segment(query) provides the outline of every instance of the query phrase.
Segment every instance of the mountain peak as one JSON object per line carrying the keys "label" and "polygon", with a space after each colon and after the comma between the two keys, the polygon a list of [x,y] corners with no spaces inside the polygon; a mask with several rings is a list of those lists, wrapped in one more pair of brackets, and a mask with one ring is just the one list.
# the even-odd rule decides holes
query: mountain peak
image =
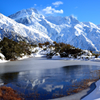
{"label": "mountain peak", "polygon": [[70,15],[69,18],[74,19],[78,20],[76,19],[78,18],[73,15]]}
{"label": "mountain peak", "polygon": [[84,24],[91,28],[98,28],[98,26],[91,22],[83,22]]}
{"label": "mountain peak", "polygon": [[34,14],[38,14],[38,11],[34,8],[27,8],[29,9],[24,9],[20,11],[19,11],[16,13],[9,16],[9,17],[13,19],[20,18],[33,15]]}
{"label": "mountain peak", "polygon": [[37,9],[33,8],[29,8],[25,10],[28,12],[31,12],[32,11],[38,14],[38,13]]}
{"label": "mountain peak", "polygon": [[71,15],[68,17],[71,21],[71,23],[76,24],[80,23],[79,22],[75,16]]}

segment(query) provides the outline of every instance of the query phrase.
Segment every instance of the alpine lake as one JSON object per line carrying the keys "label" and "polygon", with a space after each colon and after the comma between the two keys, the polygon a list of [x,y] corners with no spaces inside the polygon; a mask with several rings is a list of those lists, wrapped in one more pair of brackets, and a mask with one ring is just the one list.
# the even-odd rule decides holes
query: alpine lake
{"label": "alpine lake", "polygon": [[[79,60],[79,64],[78,65],[72,61],[58,60],[54,60],[43,58],[31,58],[27,59],[18,61],[13,61],[5,63],[1,63],[0,66],[0,85],[4,85],[12,88],[22,95],[22,97],[26,100],[45,100],[50,99],[57,98],[74,94],[82,90],[87,88],[88,81],[89,82],[98,80],[100,76],[100,66],[92,65],[83,65]],[[91,92],[95,87],[93,84],[92,87],[90,91]],[[70,62],[74,64],[71,65],[67,64]],[[85,63],[84,61],[83,63]]]}

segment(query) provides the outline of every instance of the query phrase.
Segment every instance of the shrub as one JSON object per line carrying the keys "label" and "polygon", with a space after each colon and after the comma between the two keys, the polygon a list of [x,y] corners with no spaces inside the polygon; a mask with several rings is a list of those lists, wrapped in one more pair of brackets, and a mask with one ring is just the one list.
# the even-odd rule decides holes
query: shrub
{"label": "shrub", "polygon": [[3,59],[0,55],[0,59],[3,60]]}
{"label": "shrub", "polygon": [[47,58],[52,58],[52,57],[55,53],[51,51],[51,52],[46,55]]}
{"label": "shrub", "polygon": [[95,54],[95,58],[98,58],[99,55],[97,54]]}
{"label": "shrub", "polygon": [[31,54],[30,47],[31,46],[24,41],[21,41],[18,43],[14,41],[11,39],[11,40],[5,37],[4,38],[0,43],[0,46],[2,54],[5,56],[6,60],[12,59],[10,60],[16,60],[18,56],[19,58],[22,53],[26,55],[26,54],[29,55]]}
{"label": "shrub", "polygon": [[52,45],[47,46],[50,48],[55,47]]}
{"label": "shrub", "polygon": [[31,53],[37,53],[38,52],[37,48],[34,52]]}
{"label": "shrub", "polygon": [[46,46],[50,45],[50,42],[45,42],[44,45]]}
{"label": "shrub", "polygon": [[82,54],[82,50],[78,48],[74,48],[76,47],[70,45],[70,44],[61,43],[57,43],[54,41],[53,43],[55,48],[54,52],[57,53],[58,52],[59,53],[61,57],[68,57],[69,54],[72,54],[76,59],[77,55],[81,55]]}
{"label": "shrub", "polygon": [[41,49],[43,45],[42,43],[41,43],[38,44]]}
{"label": "shrub", "polygon": [[66,44],[62,42],[63,43],[59,43],[60,47],[62,47],[66,45]]}
{"label": "shrub", "polygon": [[76,58],[77,58],[77,54],[74,54],[73,57]]}
{"label": "shrub", "polygon": [[89,60],[89,57],[86,57],[87,60]]}
{"label": "shrub", "polygon": [[36,47],[38,46],[35,44],[31,44],[31,46]]}
{"label": "shrub", "polygon": [[46,48],[42,49],[45,51],[48,49]]}
{"label": "shrub", "polygon": [[64,52],[62,53],[60,53],[60,57],[68,57],[68,54]]}

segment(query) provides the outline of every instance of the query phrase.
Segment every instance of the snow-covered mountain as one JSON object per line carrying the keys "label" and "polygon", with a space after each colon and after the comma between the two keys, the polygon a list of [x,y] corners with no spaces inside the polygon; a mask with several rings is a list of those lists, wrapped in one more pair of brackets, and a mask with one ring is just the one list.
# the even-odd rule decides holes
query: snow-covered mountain
{"label": "snow-covered mountain", "polygon": [[31,43],[41,42],[48,41],[52,42],[52,40],[48,37],[49,36],[43,33],[38,30],[34,29],[36,28],[33,29],[26,26],[24,24],[18,23],[12,19],[11,19],[7,17],[2,14],[0,14],[0,40],[2,40],[5,36],[9,38],[13,38],[13,40],[20,41],[20,40],[24,40]]}
{"label": "snow-covered mountain", "polygon": [[56,16],[50,16],[46,17],[40,14],[39,14],[37,10],[33,8],[29,8],[31,9],[22,10],[14,14],[9,16],[9,17],[13,19],[19,23],[21,23],[25,25],[29,28],[33,30],[37,30],[41,33],[43,34],[41,35],[48,35],[48,38],[49,36],[51,40],[58,42],[64,42],[72,45],[76,47],[78,47],[82,49],[86,49],[94,51],[95,49],[95,51],[100,50],[100,27],[90,22],[79,22],[74,16],[64,17],[59,16],[55,17]]}
{"label": "snow-covered mountain", "polygon": [[1,14],[0,15],[0,37],[1,39],[5,36],[9,38],[13,38],[18,41],[18,40],[22,40],[24,39],[29,42],[43,42],[48,41],[53,42],[51,41],[62,42],[67,43],[79,48],[84,49],[86,49],[94,51],[100,50],[100,28],[98,24],[98,26],[90,22],[79,22],[74,16],[64,17],[59,16],[55,17],[56,16],[50,16],[46,17],[43,15],[39,14],[37,10],[33,8],[28,9],[22,10],[14,14],[9,16],[9,18]]}

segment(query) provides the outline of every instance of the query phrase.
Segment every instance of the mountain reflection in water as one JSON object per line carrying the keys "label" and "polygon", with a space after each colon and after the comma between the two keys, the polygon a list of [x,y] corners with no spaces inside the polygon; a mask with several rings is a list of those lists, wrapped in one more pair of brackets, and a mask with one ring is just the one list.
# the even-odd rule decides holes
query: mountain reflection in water
{"label": "mountain reflection in water", "polygon": [[[98,75],[97,70],[100,70],[100,67],[98,66],[90,66],[77,65],[73,66],[66,66],[61,68],[47,69],[39,69],[28,71],[18,72],[8,73],[0,74],[0,82],[6,84],[4,85],[9,86],[16,90],[20,93],[23,93],[23,97],[27,100],[35,99],[40,100],[51,99],[57,97],[68,95],[67,92],[69,89],[73,89],[77,88],[77,86],[76,84],[81,82],[85,79],[97,79],[99,77],[99,73]],[[73,85],[76,85],[76,87],[73,87]]]}

